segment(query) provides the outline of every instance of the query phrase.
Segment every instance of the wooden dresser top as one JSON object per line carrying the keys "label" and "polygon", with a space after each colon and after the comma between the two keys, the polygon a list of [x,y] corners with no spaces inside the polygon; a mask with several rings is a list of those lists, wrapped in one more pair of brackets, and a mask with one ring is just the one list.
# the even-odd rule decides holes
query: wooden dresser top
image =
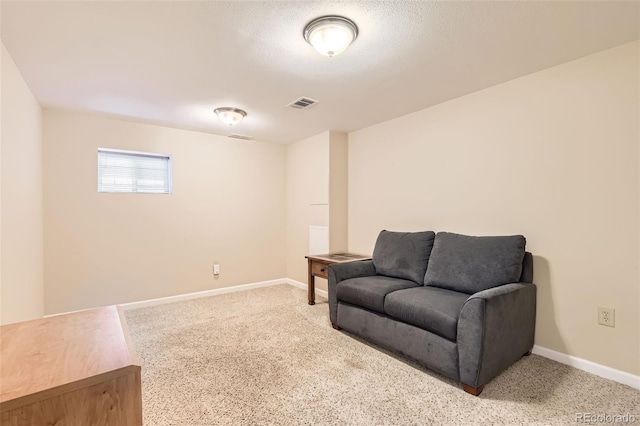
{"label": "wooden dresser top", "polygon": [[47,396],[53,392],[59,393],[90,385],[94,382],[120,376],[127,373],[132,369],[140,369],[139,361],[130,344],[125,321],[121,311],[115,306],[111,306],[0,326],[0,405],[2,412]]}

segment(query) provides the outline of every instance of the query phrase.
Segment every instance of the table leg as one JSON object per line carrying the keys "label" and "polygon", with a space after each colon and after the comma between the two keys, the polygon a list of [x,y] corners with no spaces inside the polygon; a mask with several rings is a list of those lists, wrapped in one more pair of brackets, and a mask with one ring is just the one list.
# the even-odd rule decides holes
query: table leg
{"label": "table leg", "polygon": [[308,304],[310,305],[314,305],[315,303],[315,278],[313,274],[312,273],[312,261],[308,259]]}

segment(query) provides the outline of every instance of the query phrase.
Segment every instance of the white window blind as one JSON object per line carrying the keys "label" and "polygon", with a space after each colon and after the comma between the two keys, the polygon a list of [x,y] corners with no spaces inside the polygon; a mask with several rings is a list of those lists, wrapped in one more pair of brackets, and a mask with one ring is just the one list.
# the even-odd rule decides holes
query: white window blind
{"label": "white window blind", "polygon": [[159,154],[98,148],[98,192],[133,193],[150,193],[167,194],[171,193],[171,156]]}

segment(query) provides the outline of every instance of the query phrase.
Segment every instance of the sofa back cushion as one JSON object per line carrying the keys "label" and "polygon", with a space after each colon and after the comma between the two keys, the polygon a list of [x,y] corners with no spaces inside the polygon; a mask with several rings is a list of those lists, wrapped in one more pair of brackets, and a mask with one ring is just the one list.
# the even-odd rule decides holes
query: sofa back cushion
{"label": "sofa back cushion", "polygon": [[525,253],[522,265],[522,271],[519,282],[533,283],[533,258],[532,253],[526,251]]}
{"label": "sofa back cushion", "polygon": [[435,233],[431,231],[417,232],[395,232],[383,230],[379,235],[376,242],[372,258],[377,274],[390,277],[406,279],[422,284],[434,243]]}
{"label": "sofa back cushion", "polygon": [[436,236],[428,267],[424,279],[424,284],[471,294],[501,285],[520,281],[526,241],[523,235],[475,237],[444,232],[440,232]]}

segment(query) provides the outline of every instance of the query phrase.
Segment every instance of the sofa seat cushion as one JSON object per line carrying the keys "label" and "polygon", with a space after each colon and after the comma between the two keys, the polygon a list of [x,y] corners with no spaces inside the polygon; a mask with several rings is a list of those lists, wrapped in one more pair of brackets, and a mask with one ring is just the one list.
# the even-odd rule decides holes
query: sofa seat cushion
{"label": "sofa seat cushion", "polygon": [[435,235],[434,231],[414,232],[395,232],[383,230],[378,237],[374,249],[372,258],[377,274],[414,281],[418,284],[423,284],[424,275],[427,269],[430,254],[434,243]]}
{"label": "sofa seat cushion", "polygon": [[485,236],[479,237],[440,232],[436,237],[424,280],[425,285],[438,287],[461,292],[472,294],[491,288],[506,284],[518,282],[521,276],[526,240],[522,235],[504,236]]}
{"label": "sofa seat cushion", "polygon": [[417,287],[419,286],[411,281],[383,276],[370,276],[348,279],[338,283],[336,292],[338,301],[344,302],[379,312],[384,314],[384,302],[385,298],[388,294],[399,290]]}
{"label": "sofa seat cushion", "polygon": [[468,298],[468,294],[435,287],[422,287],[413,288],[397,291],[387,295],[384,305],[384,310],[386,314],[396,319],[434,333],[453,341],[457,339],[457,326],[459,314],[463,305]]}

